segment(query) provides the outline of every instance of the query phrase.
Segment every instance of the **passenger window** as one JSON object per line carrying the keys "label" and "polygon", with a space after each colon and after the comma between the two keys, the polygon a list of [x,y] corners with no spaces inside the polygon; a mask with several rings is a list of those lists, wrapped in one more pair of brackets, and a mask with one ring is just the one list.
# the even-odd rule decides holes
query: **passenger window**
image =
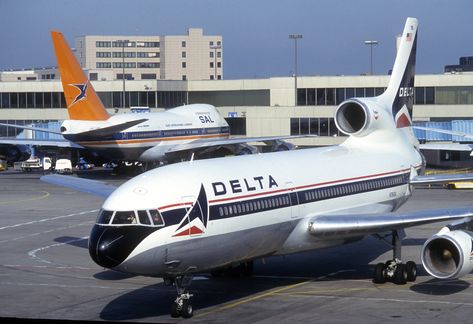
{"label": "passenger window", "polygon": [[222,216],[223,216],[223,208],[221,207],[219,207],[219,215]]}
{"label": "passenger window", "polygon": [[139,210],[137,211],[138,215],[138,219],[139,217],[140,224],[151,225],[151,223],[150,219],[146,210]]}
{"label": "passenger window", "polygon": [[100,224],[109,224],[113,214],[113,211],[109,211],[105,210],[102,209],[99,213],[97,220],[97,223]]}
{"label": "passenger window", "polygon": [[113,219],[112,224],[137,224],[137,220],[134,211],[117,211]]}
{"label": "passenger window", "polygon": [[154,209],[148,211],[151,217],[152,221],[155,226],[162,226],[164,225],[164,221],[158,210]]}

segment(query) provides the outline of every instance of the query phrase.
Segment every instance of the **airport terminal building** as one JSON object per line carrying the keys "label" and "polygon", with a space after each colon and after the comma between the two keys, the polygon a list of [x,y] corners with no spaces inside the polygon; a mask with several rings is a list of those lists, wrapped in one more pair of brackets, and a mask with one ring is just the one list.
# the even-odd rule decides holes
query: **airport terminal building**
{"label": "airport terminal building", "polygon": [[[335,126],[333,117],[335,109],[343,100],[353,97],[373,96],[382,93],[387,86],[389,79],[387,75],[375,75],[371,76],[318,76],[298,78],[297,105],[295,103],[294,77],[279,77],[264,79],[218,80],[127,80],[125,84],[125,100],[123,104],[123,80],[101,81],[91,81],[110,114],[117,114],[129,112],[129,107],[150,107],[152,112],[185,104],[200,103],[208,103],[216,106],[227,119],[234,135],[258,136],[312,134],[320,136],[296,140],[298,145],[328,145],[341,142],[343,139]],[[449,74],[416,75],[415,102],[413,117],[414,121],[447,122],[456,119],[468,120],[473,119],[473,73],[449,73]],[[0,82],[0,123],[27,124],[35,122],[64,120],[68,118],[60,80],[37,80],[16,82]],[[14,136],[18,131],[12,128],[1,127],[0,136]]]}

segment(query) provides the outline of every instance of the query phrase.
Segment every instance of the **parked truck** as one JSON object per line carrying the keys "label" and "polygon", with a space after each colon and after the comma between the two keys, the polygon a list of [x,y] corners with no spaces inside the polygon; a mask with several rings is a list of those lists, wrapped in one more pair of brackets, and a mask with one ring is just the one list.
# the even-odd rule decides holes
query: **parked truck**
{"label": "parked truck", "polygon": [[55,172],[59,174],[72,174],[72,164],[70,160],[68,159],[59,159],[56,161],[55,168]]}
{"label": "parked truck", "polygon": [[37,157],[30,157],[29,159],[21,163],[21,167],[22,171],[30,172],[33,171],[44,171],[51,170],[52,168],[52,163],[51,158],[47,157],[45,157],[41,159]]}

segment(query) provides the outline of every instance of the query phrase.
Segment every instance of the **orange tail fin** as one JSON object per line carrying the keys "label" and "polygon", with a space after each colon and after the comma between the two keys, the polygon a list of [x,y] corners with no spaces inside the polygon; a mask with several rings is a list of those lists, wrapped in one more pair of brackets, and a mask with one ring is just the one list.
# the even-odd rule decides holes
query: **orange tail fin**
{"label": "orange tail fin", "polygon": [[100,99],[82,70],[76,58],[68,46],[61,32],[53,31],[51,33],[58,66],[60,72],[64,95],[66,100],[69,117],[73,120],[107,120],[109,116]]}

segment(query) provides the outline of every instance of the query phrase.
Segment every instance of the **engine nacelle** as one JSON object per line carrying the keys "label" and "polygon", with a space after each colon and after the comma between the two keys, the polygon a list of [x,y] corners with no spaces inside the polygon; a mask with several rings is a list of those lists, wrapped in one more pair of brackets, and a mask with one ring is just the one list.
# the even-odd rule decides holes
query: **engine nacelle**
{"label": "engine nacelle", "polygon": [[352,98],[341,103],[337,108],[335,114],[335,122],[338,129],[344,134],[353,136],[362,137],[381,127],[385,127],[388,121],[392,121],[392,116],[387,115],[384,109],[379,108],[375,98]]}
{"label": "engine nacelle", "polygon": [[473,239],[471,234],[462,230],[457,230],[451,231],[447,226],[438,233],[425,242],[423,247],[421,257],[423,265],[427,272],[435,278],[444,279],[459,278],[470,273],[473,269]]}
{"label": "engine nacelle", "polygon": [[7,161],[7,162],[11,163],[25,161],[30,157],[31,153],[31,151],[28,146],[24,145],[15,145],[7,144],[3,145],[4,144],[0,145],[0,156],[4,156]]}

